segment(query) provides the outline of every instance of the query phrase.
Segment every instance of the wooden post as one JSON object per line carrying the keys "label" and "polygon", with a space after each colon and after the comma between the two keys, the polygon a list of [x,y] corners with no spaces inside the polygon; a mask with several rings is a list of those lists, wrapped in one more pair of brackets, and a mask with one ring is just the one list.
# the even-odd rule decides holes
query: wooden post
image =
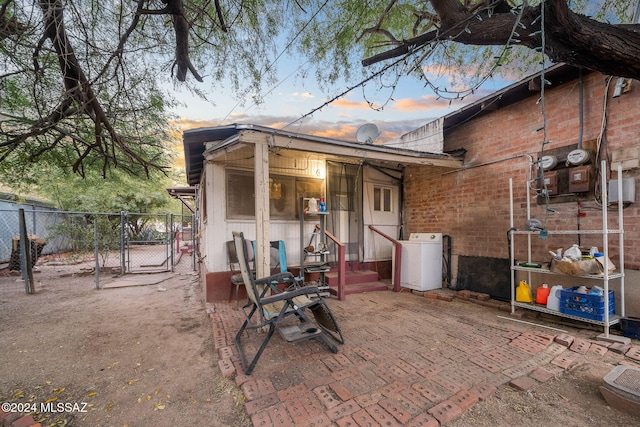
{"label": "wooden post", "polygon": [[394,284],[393,289],[394,292],[401,292],[401,282],[402,260],[402,244],[398,241],[377,229],[370,224],[368,228],[386,239],[392,242],[394,246],[394,257],[393,280]]}
{"label": "wooden post", "polygon": [[121,210],[120,215],[120,252],[121,256],[120,263],[120,274],[123,275],[126,270],[126,257],[125,250],[126,252],[125,231],[125,212]]}
{"label": "wooden post", "polygon": [[98,223],[98,219],[97,214],[94,218],[94,248],[95,268],[95,272],[94,277],[96,290],[100,288],[99,283],[100,285],[100,264],[99,259],[100,255],[99,248],[99,242]]}
{"label": "wooden post", "polygon": [[31,243],[28,236],[26,227],[25,212],[22,208],[19,211],[20,244],[21,258],[21,271],[23,279],[25,283],[25,290],[27,294],[35,294],[35,289],[33,281],[33,274],[31,262]]}
{"label": "wooden post", "polygon": [[256,251],[255,258],[256,278],[267,277],[270,273],[270,220],[269,197],[269,153],[268,146],[265,141],[264,143],[254,143],[254,150],[255,154],[254,159],[255,175],[254,173],[255,185],[255,207],[256,229]]}

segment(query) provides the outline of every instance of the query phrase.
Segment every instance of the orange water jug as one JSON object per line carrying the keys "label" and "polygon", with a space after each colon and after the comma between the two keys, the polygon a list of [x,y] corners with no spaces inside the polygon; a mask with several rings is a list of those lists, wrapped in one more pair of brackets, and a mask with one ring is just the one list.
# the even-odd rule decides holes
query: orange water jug
{"label": "orange water jug", "polygon": [[536,303],[539,304],[546,305],[550,292],[550,290],[547,284],[543,284],[543,285],[537,288],[536,291]]}

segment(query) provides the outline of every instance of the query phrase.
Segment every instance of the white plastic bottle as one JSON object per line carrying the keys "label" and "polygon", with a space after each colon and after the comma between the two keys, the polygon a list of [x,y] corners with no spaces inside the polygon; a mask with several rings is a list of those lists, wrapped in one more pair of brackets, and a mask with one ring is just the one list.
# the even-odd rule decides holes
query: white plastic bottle
{"label": "white plastic bottle", "polygon": [[580,261],[582,256],[582,253],[578,245],[579,244],[573,244],[573,246],[565,251],[564,255],[568,258],[573,261]]}
{"label": "white plastic bottle", "polygon": [[556,285],[551,288],[549,295],[547,299],[547,308],[552,310],[559,311],[560,307],[560,302],[561,294],[560,294],[563,288],[561,285]]}
{"label": "white plastic bottle", "polygon": [[309,201],[308,206],[309,213],[316,213],[318,212],[318,208],[317,201],[316,199],[312,197]]}

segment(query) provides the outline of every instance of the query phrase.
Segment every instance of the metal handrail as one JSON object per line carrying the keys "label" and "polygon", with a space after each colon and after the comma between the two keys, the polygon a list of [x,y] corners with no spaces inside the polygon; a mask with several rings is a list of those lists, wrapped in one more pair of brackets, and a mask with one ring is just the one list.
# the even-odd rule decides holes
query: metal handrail
{"label": "metal handrail", "polygon": [[374,226],[370,225],[368,227],[373,231],[393,243],[394,247],[395,254],[394,255],[395,259],[393,269],[393,292],[401,292],[401,280],[402,250],[402,246],[400,242],[377,229]]}
{"label": "metal handrail", "polygon": [[346,258],[345,247],[344,243],[340,242],[333,234],[326,230],[325,231],[325,235],[338,246],[338,288],[337,295],[339,300],[341,301],[345,299],[346,275]]}

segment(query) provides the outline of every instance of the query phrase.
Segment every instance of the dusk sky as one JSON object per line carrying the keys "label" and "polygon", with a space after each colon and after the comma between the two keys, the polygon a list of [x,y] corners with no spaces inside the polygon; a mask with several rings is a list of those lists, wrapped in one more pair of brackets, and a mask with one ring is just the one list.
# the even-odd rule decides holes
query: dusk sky
{"label": "dusk sky", "polygon": [[[298,120],[353,85],[342,82],[323,92],[312,75],[303,80],[297,77],[288,77],[284,71],[275,88],[266,86],[260,95],[264,101],[258,105],[250,101],[239,102],[224,83],[208,101],[200,99],[184,90],[173,92],[185,105],[174,110],[181,118],[179,123],[182,130],[198,127],[205,127],[236,123],[257,124],[293,131],[340,139],[355,140],[356,129],[364,123],[375,123],[381,133],[379,141],[391,139],[421,126],[437,118],[457,110],[467,104],[524,77],[515,75],[513,80],[495,79],[489,80],[472,95],[460,100],[451,101],[440,98],[422,82],[410,76],[401,77],[394,92],[373,82],[352,90],[304,119]],[[451,90],[456,88],[448,82],[449,76],[444,75],[431,80]],[[284,67],[289,70],[296,66],[294,61]],[[203,90],[210,86],[212,82],[205,79]],[[379,110],[370,107],[369,101],[376,107],[387,103]]]}
{"label": "dusk sky", "polygon": [[[289,54],[287,46],[278,51],[272,64],[279,71],[277,83],[265,86],[257,96],[264,101],[258,106],[247,100],[241,103],[229,90],[230,85],[223,81],[216,84],[214,90],[210,78],[195,86],[200,90],[209,92],[208,101],[201,100],[183,90],[175,89],[174,93],[186,106],[174,110],[181,118],[180,125],[183,130],[195,127],[212,126],[235,123],[258,124],[276,128],[354,141],[357,128],[365,123],[375,123],[381,133],[378,142],[383,142],[417,128],[437,118],[458,110],[468,103],[481,98],[514,82],[519,81],[533,72],[509,71],[508,65],[499,68],[505,75],[488,78],[472,94],[460,100],[439,99],[429,86],[413,77],[404,75],[396,82],[381,82],[375,78],[361,87],[357,87],[325,106],[326,102],[341,94],[358,82],[337,82],[333,87],[321,89],[315,80],[315,74],[306,59]],[[580,0],[577,7],[587,5],[580,11],[588,16],[598,15],[605,5],[605,17],[598,17],[605,22],[619,22],[620,17],[629,16],[622,21],[630,21],[636,6],[635,2],[606,2],[602,0]],[[451,93],[464,88],[457,78],[463,69],[446,69],[441,65],[430,61],[429,69],[423,70],[424,75],[438,88],[446,88]],[[473,67],[492,64],[467,64],[465,71],[473,71]],[[385,105],[380,111],[370,108],[369,101],[376,106]],[[298,120],[322,106],[325,107],[302,120]],[[502,47],[496,47],[493,52],[498,56]],[[393,92],[384,86],[396,85]],[[354,67],[360,67],[359,62],[361,58],[356,59]],[[374,67],[364,70],[368,73],[374,73]],[[352,74],[360,74],[361,69],[354,69]],[[529,57],[532,51],[522,48]],[[393,80],[392,76],[385,77]]]}

